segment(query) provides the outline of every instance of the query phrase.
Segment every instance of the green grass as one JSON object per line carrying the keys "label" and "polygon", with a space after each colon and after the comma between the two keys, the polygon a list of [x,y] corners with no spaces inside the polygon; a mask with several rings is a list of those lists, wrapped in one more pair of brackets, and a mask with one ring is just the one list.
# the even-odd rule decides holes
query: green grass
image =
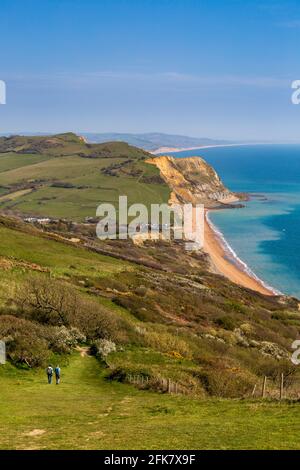
{"label": "green grass", "polygon": [[[105,202],[113,204],[118,213],[118,208],[119,196],[127,195],[128,199],[128,205],[135,203],[143,203],[149,208],[152,203],[162,203],[168,201],[169,190],[158,185],[142,184],[137,183],[130,178],[124,178],[120,179],[111,177],[99,177],[98,186],[80,189],[76,188],[57,188],[45,186],[30,194],[26,195],[18,200],[17,204],[13,200],[13,207],[19,211],[26,213],[33,213],[39,215],[46,215],[55,218],[68,218],[76,221],[80,221],[87,217],[95,217],[97,208],[100,204]],[[11,207],[11,203],[7,202],[0,206],[6,208]]]}
{"label": "green grass", "polygon": [[[40,155],[35,155],[37,160],[34,165],[26,166],[28,167],[10,169],[0,175],[0,185],[7,184],[14,184],[30,180],[45,179],[66,180],[70,181],[74,178],[85,178],[88,174],[93,175],[94,172],[102,168],[105,163],[105,159],[85,159],[77,156],[71,157],[59,157],[46,160],[44,156]],[[27,156],[23,155],[19,155],[19,159],[22,156],[24,160]]]}
{"label": "green grass", "polygon": [[[27,154],[3,153],[5,154],[0,154],[0,173],[18,169],[19,168],[23,169],[27,166],[33,166],[34,164],[49,160],[50,157],[45,155]],[[2,178],[2,185],[4,182]]]}
{"label": "green grass", "polygon": [[[30,194],[25,194],[14,200],[0,200],[0,209],[7,209],[34,215],[42,215],[57,218],[66,218],[76,220],[83,220],[86,216],[94,217],[99,203],[108,202],[117,205],[119,195],[127,195],[129,204],[138,203],[143,203],[149,208],[152,203],[168,202],[170,191],[168,186],[159,179],[159,171],[155,166],[145,163],[145,159],[152,156],[146,152],[121,142],[87,145],[76,135],[70,133],[61,135],[48,137],[26,137],[16,136],[10,139],[0,138],[0,195],[7,191],[11,192],[30,187],[36,190]],[[112,174],[111,169],[117,167]]]}
{"label": "green grass", "polygon": [[17,260],[35,264],[48,269],[55,276],[72,275],[73,277],[80,276],[87,276],[90,278],[95,278],[110,275],[114,273],[133,269],[133,265],[117,259],[92,252],[73,246],[45,238],[36,236],[21,232],[15,231],[5,227],[0,227],[0,236],[1,240],[0,249],[0,256],[10,257]]}
{"label": "green grass", "polygon": [[[118,177],[103,174],[100,170],[109,165],[122,162],[125,158],[82,158],[78,156],[57,157],[48,159],[42,154],[38,163],[39,156],[35,155],[34,163],[23,167],[15,167],[12,161],[12,169],[1,172],[1,159],[5,158],[0,156],[0,186],[27,184],[37,181],[43,181],[36,191],[12,201],[4,201],[0,202],[0,208],[17,210],[21,212],[53,217],[70,218],[74,220],[82,220],[88,216],[94,217],[99,204],[106,202],[112,203],[117,207],[119,195],[127,195],[129,204],[138,203],[143,203],[149,208],[152,203],[168,202],[170,190],[165,184],[144,183],[137,177],[123,175]],[[156,167],[140,161],[136,166],[151,177],[158,173]],[[52,187],[53,181],[58,181],[74,185],[74,188],[64,188]],[[19,155],[15,158],[26,160],[28,155]]]}
{"label": "green grass", "polygon": [[[69,365],[62,368],[62,382],[60,386],[46,384],[45,371],[24,371],[18,370],[9,365],[0,366],[0,449],[299,449],[300,445],[297,437],[300,421],[298,404],[267,402],[252,402],[228,400],[209,400],[203,401],[180,396],[163,395],[135,389],[134,387],[105,380],[105,371],[93,357],[81,357],[77,353],[71,357]],[[44,433],[37,436],[29,435],[35,430],[40,430]]]}

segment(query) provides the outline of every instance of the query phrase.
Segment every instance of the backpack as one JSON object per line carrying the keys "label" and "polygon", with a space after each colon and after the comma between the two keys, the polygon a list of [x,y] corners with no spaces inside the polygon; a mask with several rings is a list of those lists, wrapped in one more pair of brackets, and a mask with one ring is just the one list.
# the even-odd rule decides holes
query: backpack
{"label": "backpack", "polygon": [[52,367],[48,367],[47,369],[47,373],[48,375],[52,375],[53,373],[53,371]]}

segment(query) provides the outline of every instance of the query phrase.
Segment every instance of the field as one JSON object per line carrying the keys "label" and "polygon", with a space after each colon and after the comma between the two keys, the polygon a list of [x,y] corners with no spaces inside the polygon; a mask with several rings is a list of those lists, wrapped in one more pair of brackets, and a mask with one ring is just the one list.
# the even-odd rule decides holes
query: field
{"label": "field", "polygon": [[0,144],[0,209],[9,210],[29,215],[46,216],[56,218],[65,218],[80,221],[87,217],[95,217],[97,208],[100,203],[107,202],[112,203],[117,206],[119,195],[127,195],[129,204],[136,203],[143,203],[148,207],[153,203],[168,202],[170,190],[159,178],[159,172],[155,167],[144,162],[144,158],[151,156],[142,151],[119,142],[87,146],[74,135],[74,142],[68,142],[65,137],[57,139],[62,145],[43,148],[43,138],[29,148],[16,144],[15,150],[19,153],[1,151],[1,139]]}
{"label": "field", "polygon": [[48,386],[44,371],[20,371],[9,365],[0,366],[1,396],[0,407],[0,449],[299,449],[300,445],[297,436],[300,423],[299,404],[230,400],[201,400],[136,390],[133,386],[110,382],[105,379],[106,372],[93,357],[81,357],[78,352],[71,357],[68,366],[62,366],[62,382],[58,387],[54,384]]}
{"label": "field", "polygon": [[[8,228],[2,227],[0,229],[1,238],[0,255],[17,259],[40,265],[44,268],[50,271],[53,276],[67,276],[70,274],[75,277],[80,276],[88,276],[91,278],[97,278],[103,276],[110,275],[116,272],[125,271],[130,268],[130,264],[116,259],[98,254],[96,256],[86,250],[43,238],[28,234],[24,235],[23,233],[14,231]],[[8,273],[3,272],[3,276]]]}

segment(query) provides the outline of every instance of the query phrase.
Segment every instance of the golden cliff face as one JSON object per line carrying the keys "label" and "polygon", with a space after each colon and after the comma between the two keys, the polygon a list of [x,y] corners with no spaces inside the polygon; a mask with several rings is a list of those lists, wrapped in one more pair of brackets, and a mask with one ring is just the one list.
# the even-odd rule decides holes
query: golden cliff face
{"label": "golden cliff face", "polygon": [[213,168],[200,157],[176,158],[169,156],[161,156],[147,160],[147,163],[156,165],[159,168],[161,176],[171,189],[172,191],[170,200],[170,204],[175,203],[184,203],[203,204],[207,207],[215,207],[221,204],[229,204],[239,200],[237,196],[226,188]]}

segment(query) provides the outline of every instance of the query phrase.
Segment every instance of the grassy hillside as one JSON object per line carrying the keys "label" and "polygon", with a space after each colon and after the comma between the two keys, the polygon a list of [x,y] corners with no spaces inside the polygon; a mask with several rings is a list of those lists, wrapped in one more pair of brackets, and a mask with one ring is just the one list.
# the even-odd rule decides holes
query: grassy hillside
{"label": "grassy hillside", "polygon": [[[291,344],[299,336],[300,316],[298,299],[265,296],[238,286],[211,272],[206,253],[185,251],[182,242],[149,242],[137,247],[129,240],[101,241],[95,238],[95,225],[70,222],[94,215],[99,202],[116,202],[119,194],[127,194],[130,202],[167,202],[170,190],[161,179],[156,167],[145,163],[146,153],[122,143],[91,146],[73,134],[45,138],[16,138],[0,140],[0,338],[6,342],[8,363],[0,368],[0,431],[0,448],[160,448],[290,448],[297,448],[293,431],[299,423],[295,414],[300,382],[299,370],[290,362]],[[43,228],[24,223],[20,218],[8,217],[4,212],[47,216],[70,219],[55,221]],[[50,362],[63,366],[63,382],[60,387],[46,385],[44,367]],[[278,403],[280,375],[284,373],[284,388],[286,396],[296,401]],[[267,402],[259,400],[263,377],[267,377]],[[92,357],[75,354],[76,350],[89,351]],[[167,385],[177,391],[177,395],[167,394]]]}
{"label": "grassy hillside", "polygon": [[86,143],[82,137],[70,132],[71,133],[60,134],[48,136],[22,136],[0,137],[0,153],[4,153],[11,152],[19,154],[37,154],[57,156],[79,155],[91,158],[103,157],[140,158],[145,158],[148,154],[144,151],[122,142],[107,142],[100,144],[93,145]]}
{"label": "grassy hillside", "polygon": [[[0,138],[0,209],[13,211],[19,213],[77,220],[82,220],[86,217],[95,217],[97,205],[103,202],[117,203],[119,195],[127,195],[129,203],[142,202],[148,206],[152,203],[167,202],[169,197],[169,187],[160,179],[158,169],[143,162],[149,155],[144,151],[120,142],[91,145],[86,143],[74,134],[70,133],[51,137],[22,137]],[[28,189],[27,193],[19,194],[20,190]]]}
{"label": "grassy hillside", "polygon": [[60,364],[62,368],[62,381],[59,386],[46,384],[44,371],[19,371],[8,365],[0,368],[1,395],[0,408],[0,449],[185,449],[300,449],[296,434],[300,424],[297,404],[283,403],[279,406],[275,403],[269,402],[214,400],[201,401],[182,396],[172,396],[137,390],[131,386],[105,380],[106,372],[93,357],[85,357],[75,354],[70,357],[68,364]]}
{"label": "grassy hillside", "polygon": [[207,271],[207,262],[204,254],[184,252],[180,244],[161,243],[138,248],[129,242],[94,242],[82,236],[79,244],[71,241],[72,234],[43,232],[11,219],[1,218],[0,223],[1,244],[0,249],[0,337],[8,338],[8,354],[15,365],[42,366],[56,354],[68,354],[76,344],[83,342],[99,352],[99,340],[107,339],[115,344],[105,361],[109,365],[111,376],[123,383],[131,373],[148,377],[147,388],[161,390],[160,379],[172,379],[185,393],[201,397],[210,396],[241,397],[250,395],[256,383],[260,389],[262,376],[270,376],[269,393],[277,397],[280,373],[284,372],[289,378],[297,376],[297,368],[293,367],[289,359],[290,346],[299,333],[300,316],[297,300],[269,298],[241,288]]}

